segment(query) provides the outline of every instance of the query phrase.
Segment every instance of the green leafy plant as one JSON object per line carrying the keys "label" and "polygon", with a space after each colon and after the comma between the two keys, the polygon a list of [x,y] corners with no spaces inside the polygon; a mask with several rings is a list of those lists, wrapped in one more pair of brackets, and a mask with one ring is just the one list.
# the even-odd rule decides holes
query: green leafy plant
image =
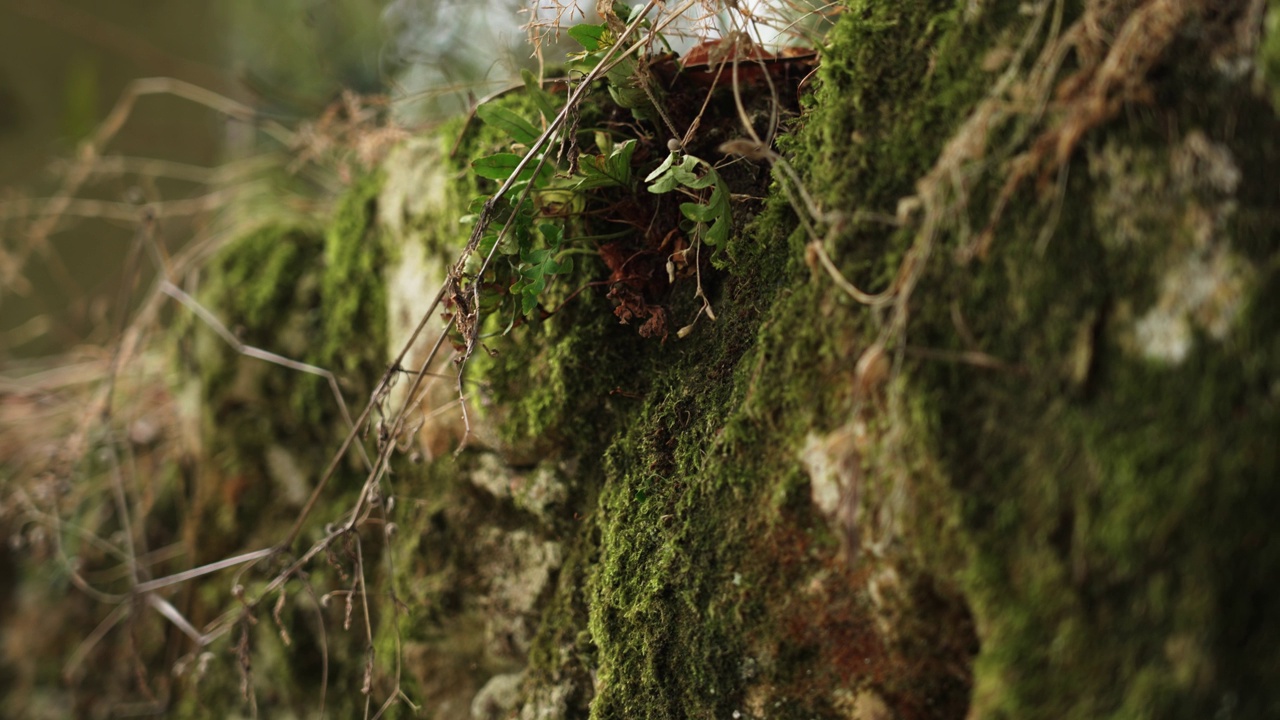
{"label": "green leafy plant", "polygon": [[[654,120],[659,113],[656,104],[658,91],[649,84],[643,75],[644,69],[643,61],[635,56],[627,56],[615,64],[605,73],[609,93],[618,106],[632,111],[636,118],[642,120]],[[580,24],[568,29],[567,34],[584,48],[584,52],[571,56],[581,64],[592,67],[599,63],[606,53],[617,41],[616,35],[607,22],[600,24]],[[613,10],[619,19],[625,21],[630,20],[630,9],[621,3],[614,3]],[[667,40],[658,32],[653,36],[665,45]],[[648,28],[648,24],[645,20],[640,27]]]}
{"label": "green leafy plant", "polygon": [[[645,178],[650,193],[659,194],[682,190],[694,201],[681,203],[680,208],[682,214],[690,224],[689,229],[693,237],[714,247],[721,247],[727,242],[732,225],[729,188],[711,163],[686,153],[681,160],[679,150],[673,150],[664,162]],[[712,192],[704,199],[699,193],[708,188]]]}
{"label": "green leafy plant", "polygon": [[[499,312],[508,319],[506,329],[550,314],[543,304],[557,281],[573,271],[573,254],[599,254],[610,271],[610,296],[620,321],[648,318],[640,333],[666,336],[665,310],[653,299],[659,291],[663,255],[668,284],[691,267],[697,280],[695,296],[702,304],[693,320],[677,334],[685,338],[704,313],[714,321],[716,316],[702,286],[702,246],[715,250],[727,244],[733,223],[729,187],[711,163],[686,152],[673,140],[666,159],[644,178],[649,197],[679,193],[680,227],[654,237],[651,219],[662,216],[661,205],[635,196],[634,168],[638,149],[648,142],[642,137],[616,138],[620,123],[588,131],[578,130],[582,109],[547,91],[531,73],[524,73],[525,95],[542,118],[529,119],[499,101],[478,106],[475,117],[510,140],[509,146],[471,162],[476,176],[502,183],[502,189],[491,198],[479,198],[471,205],[479,243],[474,247],[484,264],[471,263],[467,281],[475,292],[453,293],[464,312]],[[622,46],[610,22],[626,16],[626,8],[615,9],[618,15],[599,25],[577,25],[568,32],[585,50],[572,58],[589,78],[604,79],[613,102],[643,122],[658,99],[645,75],[646,62]],[[633,239],[610,248],[592,241],[629,234]],[[613,232],[629,225],[637,230]],[[579,144],[594,151],[579,153]]]}
{"label": "green leafy plant", "polygon": [[[672,141],[669,154],[662,164],[645,178],[650,193],[663,194],[679,191],[691,200],[680,204],[680,211],[685,220],[683,227],[691,241],[688,247],[680,252],[686,255],[693,251],[696,282],[695,297],[702,301],[702,306],[692,322],[678,330],[678,337],[686,337],[704,312],[714,322],[714,311],[701,286],[700,249],[704,243],[714,248],[721,248],[727,243],[732,226],[732,213],[728,185],[710,163],[692,155],[681,153],[677,142]],[[670,277],[674,280],[674,262],[669,260],[667,269]]]}
{"label": "green leafy plant", "polygon": [[542,223],[538,225],[537,233],[543,241],[543,247],[521,246],[520,251],[519,280],[515,289],[521,299],[521,312],[528,316],[537,306],[539,297],[545,289],[549,278],[572,270],[572,258],[558,259],[563,241],[563,230],[553,223]]}
{"label": "green leafy plant", "polygon": [[[472,167],[477,176],[496,181],[515,180],[510,195],[500,203],[478,249],[483,256],[496,249],[506,260],[491,271],[491,276],[482,279],[500,300],[493,302],[493,292],[489,292],[491,306],[504,304],[502,298],[511,297],[511,327],[517,320],[537,318],[540,301],[552,280],[573,271],[572,253],[588,251],[566,234],[575,224],[572,219],[583,212],[587,193],[612,188],[630,189],[633,184],[632,161],[637,145],[635,138],[617,144],[606,134],[598,132],[595,140],[599,153],[581,155],[573,169],[563,160],[542,152],[521,168],[526,155],[505,150],[473,160]],[[517,147],[533,145],[542,133],[533,123],[509,109],[490,103],[477,108],[476,115],[481,121],[505,134]],[[556,97],[542,89],[531,76],[526,81],[527,88],[544,120],[558,112]],[[476,198],[470,220],[477,221],[485,205],[486,198]]]}

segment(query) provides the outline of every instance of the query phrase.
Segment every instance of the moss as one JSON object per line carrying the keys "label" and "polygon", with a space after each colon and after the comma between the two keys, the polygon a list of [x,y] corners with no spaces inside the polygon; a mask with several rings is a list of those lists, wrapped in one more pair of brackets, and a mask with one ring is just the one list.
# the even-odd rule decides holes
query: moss
{"label": "moss", "polygon": [[477,363],[475,375],[486,383],[498,409],[495,417],[506,419],[499,425],[507,442],[519,445],[532,441],[542,448],[557,447],[556,452],[572,456],[603,441],[615,426],[615,421],[635,407],[635,397],[646,391],[648,383],[646,371],[651,361],[633,330],[617,324],[603,299],[588,295],[564,310],[560,315],[490,344],[496,355]]}
{"label": "moss", "polygon": [[[1079,162],[1072,166],[1056,230],[1041,248],[1033,241],[1055,216],[1044,204],[1003,228],[992,262],[965,270],[939,263],[920,283],[931,294],[912,319],[915,341],[948,346],[958,335],[947,303],[955,303],[984,351],[1016,364],[1022,371],[1001,373],[925,361],[907,364],[908,393],[923,411],[913,414],[907,432],[925,437],[941,467],[935,492],[954,493],[970,558],[961,579],[981,629],[982,652],[976,663],[975,713],[992,717],[1194,717],[1231,707],[1247,716],[1265,716],[1274,702],[1257,667],[1274,667],[1274,657],[1258,645],[1242,655],[1238,643],[1275,631],[1236,604],[1238,597],[1267,595],[1238,568],[1271,567],[1277,560],[1271,549],[1243,539],[1262,520],[1239,501],[1246,496],[1262,508],[1275,500],[1266,478],[1274,474],[1275,457],[1260,455],[1258,446],[1277,431],[1275,411],[1250,369],[1269,363],[1270,341],[1254,344],[1275,331],[1275,319],[1250,281],[1227,289],[1249,295],[1248,309],[1213,334],[1201,325],[1181,360],[1152,356],[1133,345],[1135,314],[1162,302],[1161,275],[1176,269],[1187,254],[1245,251],[1264,268],[1275,263],[1276,234],[1235,234],[1235,203],[1202,183],[1178,180],[1180,154],[1196,134],[1172,140],[1147,130],[1116,127],[1096,137],[1089,153],[1125,147],[1111,186],[1096,195]],[[1185,97],[1160,112],[1194,118],[1198,104],[1235,105],[1251,118],[1264,119],[1244,93],[1214,99]],[[1246,200],[1237,211],[1257,228],[1265,211]],[[1123,219],[1113,205],[1118,197],[1133,197]]]}
{"label": "moss", "polygon": [[[1209,709],[1210,642],[1195,631],[1223,615],[1194,589],[1212,585],[1196,554],[1218,545],[1221,529],[1190,532],[1192,508],[1205,507],[1231,476],[1239,477],[1255,500],[1260,492],[1252,467],[1228,470],[1218,458],[1255,457],[1224,437],[1188,444],[1187,420],[1201,417],[1200,430],[1225,421],[1231,406],[1244,418],[1230,425],[1234,443],[1273,431],[1273,418],[1262,408],[1242,410],[1247,393],[1204,381],[1234,376],[1223,365],[1211,372],[1193,360],[1172,375],[1128,356],[1100,369],[1098,358],[1121,354],[1123,323],[1108,313],[1121,302],[1150,305],[1167,242],[1136,249],[1104,238],[1116,228],[1099,202],[1099,225],[1091,224],[1087,186],[1076,181],[1068,189],[1057,230],[1042,256],[1032,241],[1050,216],[1038,206],[1000,236],[1008,240],[991,264],[968,270],[939,258],[921,282],[929,296],[916,302],[910,331],[913,344],[962,350],[951,307],[958,307],[985,352],[1018,364],[1007,376],[939,361],[906,363],[901,410],[889,417],[911,441],[898,461],[913,465],[913,513],[922,517],[904,537],[924,574],[962,585],[974,605],[985,644],[976,668],[980,713],[1090,717],[1107,713],[1178,713]],[[856,5],[835,32],[813,116],[796,140],[797,161],[840,207],[890,210],[920,176],[982,82],[975,61],[984,44],[969,41],[1005,21],[995,8],[982,22],[966,25],[940,5]],[[765,324],[779,323],[767,352],[781,356],[797,346],[817,369],[838,364],[832,345],[855,357],[859,329],[827,294],[803,287],[784,295]],[[811,424],[816,418],[789,409],[820,402],[812,371],[765,361],[758,374],[786,376],[783,386],[754,389],[774,417]],[[835,243],[846,275],[873,287],[881,268],[895,269],[901,251],[867,233]],[[1134,227],[1185,228],[1186,200],[1170,205],[1139,203],[1155,215]],[[1126,181],[1167,172],[1168,150],[1120,173]],[[1234,344],[1214,351],[1256,367],[1258,355]],[[906,38],[938,47],[928,64]],[[838,409],[850,396],[827,390],[829,408]],[[1169,392],[1179,381],[1201,386],[1194,393]],[[786,420],[768,442],[787,445]],[[1131,137],[1118,141],[1125,148],[1144,146]],[[856,41],[856,51],[840,53],[844,41]],[[1073,376],[1072,357],[1086,368]],[[1146,182],[1170,188],[1167,177]],[[941,131],[930,145],[928,126]],[[1169,702],[1171,692],[1191,702]]]}
{"label": "moss", "polygon": [[317,354],[321,365],[344,377],[376,377],[378,368],[386,356],[386,293],[382,271],[388,260],[388,250],[381,241],[376,225],[376,198],[382,183],[382,175],[374,174],[359,179],[339,201],[325,232],[324,264],[321,279],[321,315],[320,336],[323,342]]}
{"label": "moss", "polygon": [[[1001,372],[940,360],[908,359],[885,420],[898,435],[895,462],[905,465],[914,518],[902,532],[906,619],[894,644],[922,664],[941,647],[958,660],[972,652],[960,590],[974,609],[984,645],[976,666],[977,714],[997,716],[1193,715],[1221,709],[1222,693],[1245,692],[1255,714],[1269,708],[1259,669],[1247,672],[1226,646],[1270,627],[1242,610],[1243,598],[1267,592],[1236,569],[1275,562],[1266,545],[1254,545],[1246,561],[1223,563],[1249,545],[1247,532],[1203,522],[1204,513],[1224,519],[1247,510],[1234,497],[1269,506],[1274,454],[1259,462],[1260,445],[1276,431],[1270,392],[1240,377],[1239,367],[1262,368],[1269,341],[1250,348],[1240,337],[1266,338],[1275,330],[1259,308],[1227,321],[1226,345],[1199,330],[1191,355],[1178,367],[1160,367],[1125,350],[1130,324],[1116,308],[1149,306],[1157,296],[1160,269],[1205,233],[1195,218],[1215,207],[1202,190],[1168,179],[1168,142],[1121,133],[1120,146],[1165,148],[1120,173],[1164,190],[1139,206],[1153,215],[1124,230],[1141,235],[1174,227],[1183,239],[1117,243],[1107,209],[1074,168],[1060,210],[1023,195],[1025,212],[1000,231],[997,254],[988,264],[958,269],[945,254],[932,260],[912,309],[911,343],[935,350],[965,350],[954,307],[983,351],[1012,365]],[[588,614],[601,668],[594,716],[672,716],[731,713],[753,699],[753,685],[784,698],[811,654],[774,653],[764,673],[744,683],[744,661],[769,643],[788,614],[735,588],[770,588],[769,574],[800,580],[806,571],[771,566],[742,533],[815,522],[789,455],[807,429],[829,430],[844,420],[853,395],[851,358],[870,341],[875,319],[851,310],[820,281],[808,284],[786,248],[786,212],[774,208],[750,234],[766,243],[735,242],[719,308],[724,319],[653,370],[652,391],[608,453],[598,518],[601,534]],[[797,161],[836,208],[891,210],[925,171],[989,79],[978,63],[991,41],[1019,24],[1003,4],[968,22],[947,3],[855,4],[834,33],[814,111],[794,141]],[[907,715],[933,682],[933,713],[963,711],[967,681],[873,654],[878,663],[866,677]],[[870,283],[895,266],[911,236],[868,232],[833,243],[847,275]],[[810,555],[790,561],[814,574],[834,545],[823,527],[812,528]],[[1255,235],[1238,239],[1264,267],[1274,262],[1274,244]],[[1252,225],[1272,228],[1257,205],[1240,209]],[[1247,656],[1267,667],[1274,661],[1258,642]],[[800,708],[832,713],[819,693]],[[1034,241],[1047,221],[1058,227],[1043,247]],[[746,617],[767,629],[744,635]],[[894,486],[898,475],[865,481]],[[1169,113],[1195,113],[1183,102]],[[754,347],[733,346],[754,335]]]}
{"label": "moss", "polygon": [[[231,320],[236,325],[253,329],[273,328],[282,325],[283,315],[293,303],[293,295],[303,275],[314,263],[321,248],[318,242],[305,230],[268,225],[237,241],[225,253],[221,262],[211,271],[228,290],[224,292],[214,291],[212,297],[215,303],[228,305],[236,314]],[[235,294],[234,305],[229,297],[232,288]]]}
{"label": "moss", "polygon": [[[234,242],[218,256],[209,272],[212,281],[202,300],[245,344],[329,370],[336,376],[348,402],[368,396],[370,379],[379,376],[386,351],[385,289],[380,269],[388,255],[373,227],[378,176],[363,177],[340,200],[322,238],[299,228],[268,226]],[[199,365],[215,427],[245,432],[232,446],[265,448],[264,443],[282,442],[287,446],[324,445],[345,434],[340,411],[325,378],[242,356],[210,331],[198,328],[191,359]],[[271,412],[260,412],[260,405],[266,398],[290,397],[289,406],[273,402]]]}
{"label": "moss", "polygon": [[[209,328],[194,320],[185,325],[178,349],[188,377],[199,378],[204,414],[202,432],[206,460],[189,471],[179,503],[185,511],[183,536],[194,564],[228,557],[244,547],[260,547],[277,542],[287,532],[312,482],[348,429],[325,379],[240,354]],[[246,345],[333,371],[349,404],[368,398],[371,380],[381,374],[386,353],[385,300],[381,271],[388,254],[374,225],[379,176],[361,177],[339,200],[322,233],[300,226],[268,225],[233,241],[210,262],[200,302]],[[320,611],[305,588],[291,584],[279,618],[299,646],[282,647],[271,608],[261,609],[251,644],[256,689],[261,707],[290,708],[301,715],[314,711],[318,698],[314,691],[323,676],[317,657],[326,654],[333,668],[361,668],[364,648],[357,635],[331,633],[323,650],[314,625],[321,616],[330,629],[343,625],[342,602]],[[210,696],[223,697],[226,708],[239,708],[239,676],[233,640],[224,638],[209,649],[214,653],[204,677],[185,676],[175,712],[180,716],[201,716]],[[329,678],[328,712],[363,713],[359,671],[335,672]],[[348,479],[358,473],[354,465],[340,468],[335,486],[346,490],[324,498],[316,516],[340,517],[359,483]],[[199,626],[202,615],[228,603],[225,586],[204,585],[182,611]],[[329,567],[312,571],[313,587],[337,587],[339,571]],[[375,536],[364,542],[364,561],[377,565],[382,550]]]}

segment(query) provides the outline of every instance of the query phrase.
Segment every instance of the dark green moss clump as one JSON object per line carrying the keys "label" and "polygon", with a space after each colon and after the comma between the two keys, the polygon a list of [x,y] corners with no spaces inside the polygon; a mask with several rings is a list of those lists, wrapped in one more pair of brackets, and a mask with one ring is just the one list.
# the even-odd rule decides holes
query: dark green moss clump
{"label": "dark green moss clump", "polygon": [[[324,235],[302,228],[268,226],[234,242],[220,254],[208,272],[213,282],[201,299],[234,332],[242,343],[330,371],[337,377],[348,404],[367,397],[374,379],[380,375],[386,352],[386,296],[381,270],[388,256],[375,225],[378,176],[369,176],[358,181],[339,201]],[[200,364],[217,427],[244,427],[224,414],[245,410],[243,421],[258,427],[247,430],[246,438],[321,445],[344,436],[342,413],[326,378],[242,356],[206,328],[198,328],[195,361]],[[250,408],[270,397],[274,411]],[[287,407],[277,401],[290,398]]]}
{"label": "dark green moss clump", "polygon": [[390,256],[376,225],[377,195],[381,187],[381,176],[374,174],[360,178],[341,198],[325,231],[324,257],[320,285],[321,302],[319,336],[323,341],[314,352],[315,363],[352,382],[359,377],[362,381],[359,387],[348,385],[362,399],[371,390],[369,378],[377,378],[386,358],[386,324],[387,292],[382,274]]}

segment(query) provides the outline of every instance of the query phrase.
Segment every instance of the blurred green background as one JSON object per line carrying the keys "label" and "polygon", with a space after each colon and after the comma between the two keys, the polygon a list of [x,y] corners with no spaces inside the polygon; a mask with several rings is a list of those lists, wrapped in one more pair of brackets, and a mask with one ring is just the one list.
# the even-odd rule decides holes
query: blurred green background
{"label": "blurred green background", "polygon": [[[22,361],[109,340],[111,310],[137,223],[78,211],[62,218],[46,242],[32,242],[30,229],[42,211],[42,200],[55,194],[80,141],[92,134],[133,79],[166,76],[186,81],[253,107],[262,115],[290,126],[317,116],[347,88],[360,93],[390,93],[396,99],[392,115],[403,125],[421,124],[462,108],[530,60],[523,41],[521,1],[453,2],[446,0],[218,0],[209,2],[66,0],[0,0],[0,370]],[[157,159],[210,169],[263,148],[252,129],[206,108],[176,97],[160,95],[140,98],[127,123],[105,148],[104,156]],[[198,198],[212,188],[188,179],[106,172],[94,174],[76,197],[115,204]],[[166,218],[164,232],[171,246],[198,231],[201,218]]]}

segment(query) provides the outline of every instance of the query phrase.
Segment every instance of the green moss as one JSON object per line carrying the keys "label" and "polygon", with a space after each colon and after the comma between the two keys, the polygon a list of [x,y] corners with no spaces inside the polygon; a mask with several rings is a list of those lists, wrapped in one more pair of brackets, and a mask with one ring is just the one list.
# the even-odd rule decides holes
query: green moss
{"label": "green moss", "polygon": [[647,368],[653,359],[645,356],[644,341],[635,335],[634,329],[618,325],[604,299],[586,295],[554,317],[487,344],[497,353],[493,357],[480,359],[473,374],[486,383],[498,407],[493,412],[501,421],[500,428],[508,442],[518,446],[532,442],[541,448],[556,447],[558,452],[572,455],[603,442],[614,429],[614,421],[634,409],[636,397],[648,388]]}
{"label": "green moss", "polygon": [[382,271],[388,260],[388,250],[381,241],[376,225],[376,199],[383,178],[376,174],[360,178],[339,201],[325,232],[324,264],[321,279],[321,346],[317,355],[324,366],[339,375],[346,376],[376,368],[386,358],[386,291]]}
{"label": "green moss", "polygon": [[303,230],[268,225],[237,241],[227,249],[211,272],[226,291],[213,291],[212,302],[227,306],[236,314],[230,320],[235,325],[259,330],[275,327],[281,324],[282,317],[293,303],[293,295],[303,274],[313,265],[321,249],[315,238]]}
{"label": "green moss", "polygon": [[[1080,161],[1073,166],[1056,229],[1042,252],[1033,241],[1053,214],[1042,205],[1002,228],[991,263],[963,269],[939,261],[920,283],[929,295],[912,318],[916,343],[955,348],[957,331],[948,304],[956,303],[982,350],[1019,366],[1018,372],[995,372],[938,362],[908,363],[908,393],[924,411],[912,414],[907,431],[925,438],[941,468],[933,492],[953,494],[960,508],[960,537],[971,557],[961,579],[981,629],[982,651],[975,668],[975,713],[992,717],[1195,717],[1232,707],[1243,716],[1265,716],[1275,702],[1264,681],[1276,658],[1255,639],[1275,630],[1241,607],[1237,598],[1268,595],[1242,568],[1271,568],[1278,559],[1270,548],[1244,540],[1263,520],[1241,498],[1262,508],[1275,501],[1269,481],[1277,460],[1258,451],[1277,431],[1275,410],[1251,369],[1271,364],[1275,316],[1255,294],[1224,340],[1197,329],[1188,356],[1172,362],[1134,345],[1135,317],[1159,302],[1167,275],[1189,254],[1246,249],[1264,267],[1272,267],[1279,247],[1275,233],[1232,235],[1231,220],[1207,222],[1205,218],[1234,217],[1219,195],[1176,177],[1178,161],[1189,145],[1173,146],[1147,132],[1119,128],[1101,134],[1088,150],[1093,178],[1112,178],[1103,198],[1095,194]],[[1214,100],[1186,98],[1164,112],[1194,118],[1194,104],[1253,106],[1247,96],[1227,94]],[[1265,211],[1246,200],[1238,212],[1257,228]],[[1117,197],[1133,197],[1122,219],[1113,205]],[[1103,156],[1112,157],[1114,175],[1096,172]]]}
{"label": "green moss", "polygon": [[[1224,439],[1205,447],[1187,443],[1186,427],[1133,420],[1160,416],[1180,425],[1198,416],[1209,426],[1243,396],[1213,386],[1180,398],[1178,407],[1156,407],[1151,398],[1175,399],[1171,377],[1134,390],[1131,377],[1089,376],[1086,388],[1072,389],[1068,364],[1083,342],[1086,359],[1118,352],[1120,329],[1109,325],[1111,346],[1093,346],[1094,323],[1106,315],[1116,288],[1125,288],[1134,303],[1151,297],[1153,249],[1104,252],[1088,216],[1072,208],[1070,199],[1045,256],[1021,238],[1035,237],[1047,216],[1038,210],[1025,216],[991,264],[968,272],[939,258],[927,274],[912,319],[911,342],[928,347],[962,349],[949,307],[954,299],[986,352],[1018,364],[1027,375],[1003,376],[942,362],[907,364],[906,413],[894,416],[913,441],[898,462],[912,463],[920,521],[906,537],[926,573],[962,580],[979,617],[985,647],[977,668],[982,713],[1089,717],[1114,712],[1171,712],[1177,703],[1148,704],[1174,687],[1193,700],[1207,672],[1202,641],[1189,633],[1218,615],[1191,590],[1208,582],[1185,555],[1217,542],[1218,529],[1174,544],[1214,481],[1191,481],[1228,451]],[[983,77],[969,70],[983,45],[958,39],[980,35],[981,23],[966,28],[946,13],[931,18],[922,4],[854,6],[854,18],[838,27],[832,42],[856,41],[857,51],[831,51],[814,115],[799,137],[798,161],[842,208],[891,209],[936,155],[939,145],[920,141],[934,120],[944,139]],[[856,323],[840,328],[829,296],[800,289],[774,307],[780,330],[768,352],[782,354],[798,346],[819,369],[834,363],[822,350],[841,338],[856,349]],[[845,273],[873,286],[881,267],[894,270],[902,253],[865,236],[836,243]],[[822,395],[793,367],[786,367],[784,389],[760,388],[764,407],[785,418],[793,393],[812,402]],[[937,46],[932,70],[903,37]],[[1266,414],[1245,413],[1258,423],[1253,431],[1234,423],[1232,432],[1263,433],[1272,426]],[[967,558],[972,562],[961,578],[940,558]],[[1178,225],[1175,208],[1148,224],[1164,228]],[[1171,637],[1186,657],[1179,663],[1169,660]],[[807,343],[806,329],[815,325],[826,339]],[[1182,382],[1205,378],[1204,369],[1191,367]],[[787,318],[792,298],[807,311]],[[1129,359],[1143,375],[1160,371]],[[950,532],[928,532],[935,518]],[[1099,585],[1106,588],[1098,598],[1084,591]],[[1067,198],[1086,189],[1074,183]]]}
{"label": "green moss", "polygon": [[[388,255],[374,228],[378,176],[362,178],[341,198],[322,239],[300,228],[269,226],[234,242],[217,257],[209,271],[211,285],[201,299],[247,345],[329,370],[337,376],[349,402],[368,397],[370,379],[379,376],[386,352],[385,285],[380,271]],[[205,378],[205,391],[218,425],[226,425],[221,414],[271,397],[272,412],[249,412],[246,439],[260,438],[253,446],[272,438],[321,443],[344,433],[336,400],[325,378],[244,357],[207,329],[199,329],[194,358]],[[288,408],[273,400],[281,396],[292,399]]]}
{"label": "green moss", "polygon": [[268,225],[234,241],[213,261],[208,274],[215,279],[212,287],[206,290],[205,302],[226,312],[222,322],[246,335],[244,342],[260,342],[268,339],[269,328],[281,326],[290,306],[297,302],[296,294],[302,279],[322,252],[322,245],[314,235],[302,229]]}

